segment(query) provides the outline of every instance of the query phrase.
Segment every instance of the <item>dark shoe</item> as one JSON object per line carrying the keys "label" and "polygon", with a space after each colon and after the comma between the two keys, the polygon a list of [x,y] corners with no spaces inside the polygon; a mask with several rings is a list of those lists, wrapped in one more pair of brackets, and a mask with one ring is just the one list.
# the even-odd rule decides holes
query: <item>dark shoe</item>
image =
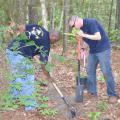
{"label": "dark shoe", "polygon": [[109,103],[112,104],[117,103],[118,97],[116,96],[110,96],[108,100]]}
{"label": "dark shoe", "polygon": [[95,94],[89,92],[87,93],[89,98],[95,98],[99,97]]}

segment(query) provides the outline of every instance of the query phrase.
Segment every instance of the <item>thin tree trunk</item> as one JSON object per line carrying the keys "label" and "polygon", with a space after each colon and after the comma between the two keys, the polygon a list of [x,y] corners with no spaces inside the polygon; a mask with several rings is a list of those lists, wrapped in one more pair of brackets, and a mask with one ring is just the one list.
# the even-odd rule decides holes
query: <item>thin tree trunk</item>
{"label": "thin tree trunk", "polygon": [[116,28],[119,29],[120,29],[120,0],[117,0],[116,9]]}
{"label": "thin tree trunk", "polygon": [[32,5],[30,5],[28,6],[29,18],[29,23],[36,23],[37,25],[38,21],[38,16],[36,11],[35,8],[34,9]]}
{"label": "thin tree trunk", "polygon": [[19,9],[18,14],[18,23],[23,24],[25,23],[25,13],[24,15],[25,11],[24,7],[25,1],[23,0],[17,0],[17,5],[18,3],[17,7],[18,5],[18,11]]}
{"label": "thin tree trunk", "polygon": [[111,5],[109,18],[108,31],[108,33],[110,33],[111,23],[112,12],[113,6],[113,0],[111,1]]}
{"label": "thin tree trunk", "polygon": [[[70,0],[64,0],[63,8],[64,12],[64,23],[63,27],[64,25],[63,29],[63,33],[65,33],[69,32],[68,21],[70,8]],[[66,52],[67,48],[68,40],[68,36],[64,35],[63,36],[63,53]]]}
{"label": "thin tree trunk", "polygon": [[89,0],[88,8],[87,17],[91,17],[91,19],[94,15],[94,1]]}
{"label": "thin tree trunk", "polygon": [[47,12],[45,4],[45,0],[40,0],[42,13],[42,20],[44,28],[48,30],[47,17]]}
{"label": "thin tree trunk", "polygon": [[35,8],[35,2],[37,1],[33,0],[30,0],[28,4],[28,11],[29,23],[38,23],[38,17],[37,10]]}
{"label": "thin tree trunk", "polygon": [[61,15],[59,27],[58,26],[58,31],[60,31],[62,27],[63,23],[63,11],[62,9]]}
{"label": "thin tree trunk", "polygon": [[51,3],[51,12],[50,10],[51,14],[50,12],[50,17],[51,29],[54,29],[55,28],[54,23],[54,18],[55,6],[55,2],[54,4],[52,0]]}

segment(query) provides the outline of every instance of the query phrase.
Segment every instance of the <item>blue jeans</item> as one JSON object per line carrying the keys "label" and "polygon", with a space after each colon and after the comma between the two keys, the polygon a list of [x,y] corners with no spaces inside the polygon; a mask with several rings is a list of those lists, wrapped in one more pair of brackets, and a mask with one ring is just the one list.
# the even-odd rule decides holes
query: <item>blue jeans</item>
{"label": "blue jeans", "polygon": [[32,63],[29,59],[21,55],[7,49],[6,52],[7,57],[9,65],[10,65],[10,68],[12,75],[13,80],[10,83],[10,93],[13,97],[14,99],[19,98],[19,100],[21,100],[25,106],[25,109],[26,111],[35,109],[37,105],[35,98],[33,94],[35,92],[34,83],[34,73]]}
{"label": "blue jeans", "polygon": [[107,92],[108,96],[117,96],[117,94],[115,90],[115,84],[112,72],[110,59],[111,59],[110,53],[111,55],[111,50],[109,49],[107,50],[105,50],[105,51],[93,54],[89,54],[88,61],[87,71],[88,77],[88,91],[93,94],[96,95],[97,95],[97,90],[96,75],[96,71],[98,63],[99,63],[105,79],[106,80],[107,88]]}

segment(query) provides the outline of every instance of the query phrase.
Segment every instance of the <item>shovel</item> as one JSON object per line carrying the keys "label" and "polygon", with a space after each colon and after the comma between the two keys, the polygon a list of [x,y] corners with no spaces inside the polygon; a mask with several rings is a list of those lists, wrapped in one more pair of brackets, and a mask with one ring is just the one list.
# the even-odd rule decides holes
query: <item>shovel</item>
{"label": "shovel", "polygon": [[[81,59],[83,59],[83,68],[82,68],[85,73],[86,69],[86,53],[84,48],[81,48]],[[84,76],[80,76],[80,82],[82,86],[83,84],[84,90],[87,90],[87,76],[86,75]],[[76,79],[76,83],[78,86],[78,76]]]}
{"label": "shovel", "polygon": [[76,109],[68,103],[60,90],[55,83],[56,82],[51,82],[53,86],[59,94],[62,100],[63,100],[67,107],[69,111],[70,115],[69,117],[74,118],[76,117]]}
{"label": "shovel", "polygon": [[77,48],[78,58],[77,56],[78,62],[78,72],[77,81],[76,92],[75,101],[78,102],[83,102],[83,92],[84,88],[82,84],[80,82],[80,48],[81,50],[80,45],[80,40],[76,41],[79,42],[77,44]]}

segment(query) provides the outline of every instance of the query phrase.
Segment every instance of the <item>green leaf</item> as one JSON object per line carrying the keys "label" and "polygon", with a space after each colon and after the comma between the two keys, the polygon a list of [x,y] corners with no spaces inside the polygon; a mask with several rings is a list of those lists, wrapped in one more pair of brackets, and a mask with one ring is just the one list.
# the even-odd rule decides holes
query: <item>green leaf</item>
{"label": "green leaf", "polygon": [[101,113],[99,112],[90,112],[89,115],[90,119],[93,120],[97,120],[97,118],[99,118]]}
{"label": "green leaf", "polygon": [[28,68],[30,69],[25,69],[24,71],[25,73],[33,75],[34,73],[34,72],[33,68]]}
{"label": "green leaf", "polygon": [[97,104],[97,108],[101,111],[106,111],[108,108],[108,104],[106,102],[102,101],[98,103]]}
{"label": "green leaf", "polygon": [[48,101],[50,99],[46,96],[40,96],[42,97],[38,98],[39,101],[44,102]]}
{"label": "green leaf", "polygon": [[64,33],[62,34],[70,36],[74,37],[76,36],[72,33]]}
{"label": "green leaf", "polygon": [[42,104],[37,108],[40,109],[44,109],[48,107],[48,105],[46,104]]}
{"label": "green leaf", "polygon": [[55,116],[57,113],[57,111],[49,108],[50,109],[40,110],[40,113],[45,116]]}
{"label": "green leaf", "polygon": [[14,42],[12,47],[11,47],[14,51],[18,49],[19,45],[19,41],[15,41],[17,42]]}
{"label": "green leaf", "polygon": [[28,46],[36,45],[35,44],[33,40],[28,40],[30,41],[25,44]]}
{"label": "green leaf", "polygon": [[22,86],[22,84],[20,83],[12,83],[10,86],[18,90],[19,92],[21,90]]}
{"label": "green leaf", "polygon": [[77,35],[80,31],[80,29],[73,28],[72,30],[72,34],[74,34],[74,36],[77,32]]}
{"label": "green leaf", "polygon": [[48,63],[45,65],[45,69],[49,72],[52,71],[52,70],[54,66],[53,64]]}
{"label": "green leaf", "polygon": [[65,57],[62,56],[57,54],[52,55],[53,58],[59,60],[57,61],[64,62],[65,61]]}

